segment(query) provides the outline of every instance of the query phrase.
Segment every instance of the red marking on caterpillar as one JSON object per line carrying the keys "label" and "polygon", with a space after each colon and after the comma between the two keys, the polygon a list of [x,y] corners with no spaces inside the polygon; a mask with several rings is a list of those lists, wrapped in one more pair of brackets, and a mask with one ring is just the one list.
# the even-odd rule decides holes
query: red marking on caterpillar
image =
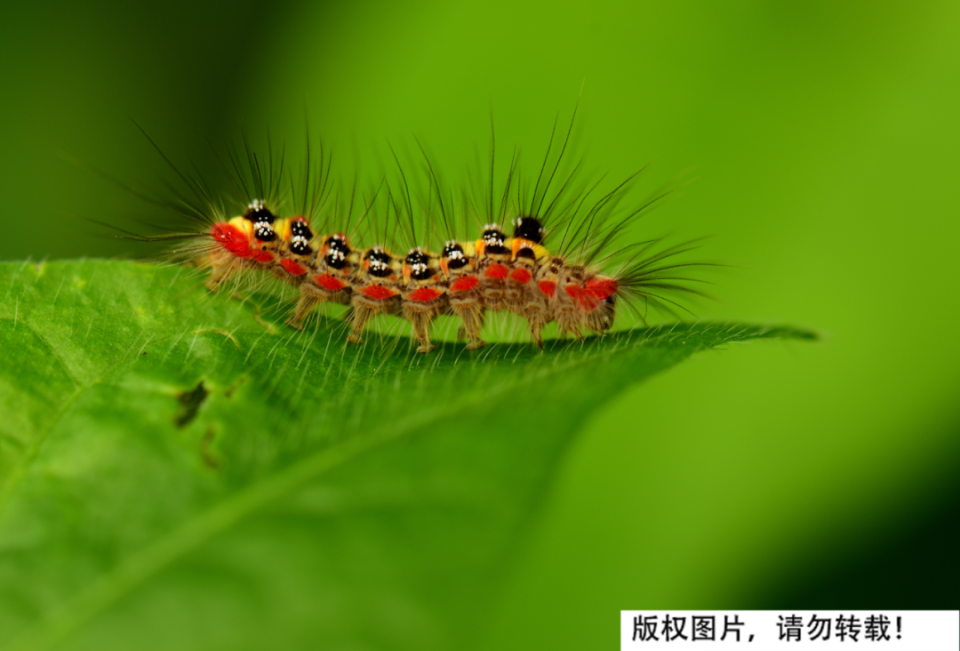
{"label": "red marking on caterpillar", "polygon": [[584,285],[585,291],[600,300],[604,300],[617,293],[618,288],[618,284],[615,280],[608,278],[596,278],[587,281]]}
{"label": "red marking on caterpillar", "polygon": [[580,307],[588,312],[592,311],[596,305],[591,303],[592,297],[589,296],[580,285],[574,284],[569,284],[564,286],[564,290],[576,303]]}
{"label": "red marking on caterpillar", "polygon": [[479,279],[475,276],[471,275],[458,278],[452,282],[449,288],[451,292],[467,292],[476,289],[479,284]]}
{"label": "red marking on caterpillar", "polygon": [[314,275],[314,280],[323,288],[329,291],[337,291],[349,287],[346,283],[328,274]]}
{"label": "red marking on caterpillar", "polygon": [[604,297],[600,297],[600,292],[592,290],[584,286],[576,285],[568,285],[563,288],[569,296],[574,299],[577,305],[583,312],[588,314],[593,312],[602,302]]}
{"label": "red marking on caterpillar", "polygon": [[297,276],[306,274],[307,270],[297,262],[294,260],[285,258],[280,260],[280,264],[286,271],[292,275]]}
{"label": "red marking on caterpillar", "polygon": [[377,300],[384,300],[395,296],[398,292],[395,291],[380,285],[372,285],[359,289],[362,293],[370,298]]}
{"label": "red marking on caterpillar", "polygon": [[518,268],[511,271],[509,277],[511,279],[521,284],[525,284],[531,280],[532,274],[526,269],[522,268]]}
{"label": "red marking on caterpillar", "polygon": [[552,281],[541,281],[538,283],[538,287],[543,294],[549,298],[553,298],[555,294],[556,290],[556,283]]}
{"label": "red marking on caterpillar", "polygon": [[411,293],[407,298],[412,301],[425,303],[430,302],[438,298],[442,295],[442,292],[429,288],[419,288]]}
{"label": "red marking on caterpillar", "polygon": [[210,232],[214,240],[219,243],[228,252],[240,258],[250,257],[251,253],[247,236],[238,228],[231,224],[227,223],[218,222],[211,227]]}
{"label": "red marking on caterpillar", "polygon": [[484,276],[491,279],[500,280],[506,279],[509,273],[509,271],[506,266],[499,264],[494,264],[485,269]]}

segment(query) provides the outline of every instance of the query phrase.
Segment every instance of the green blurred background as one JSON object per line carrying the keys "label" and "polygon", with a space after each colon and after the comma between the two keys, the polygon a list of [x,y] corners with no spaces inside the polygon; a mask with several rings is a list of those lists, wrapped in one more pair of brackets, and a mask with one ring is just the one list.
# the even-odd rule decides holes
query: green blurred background
{"label": "green blurred background", "polygon": [[583,148],[592,166],[620,177],[655,159],[649,187],[692,168],[699,179],[644,223],[645,233],[714,234],[707,254],[739,266],[718,278],[721,303],[700,306],[703,318],[793,324],[817,328],[826,335],[823,344],[756,345],[704,355],[643,387],[628,389],[597,415],[568,457],[543,513],[516,561],[507,597],[494,621],[469,624],[489,632],[488,648],[592,648],[616,640],[619,608],[959,608],[960,597],[960,339],[957,335],[960,216],[960,7],[958,3],[643,2],[545,3],[423,1],[409,4],[274,2],[36,4],[5,7],[0,27],[2,77],[0,187],[9,226],[0,242],[0,259],[136,255],[130,244],[99,237],[80,217],[137,219],[144,204],[60,156],[61,151],[144,187],[156,186],[163,166],[130,120],[138,121],[177,159],[212,166],[203,132],[216,141],[236,138],[241,120],[254,132],[268,125],[276,139],[300,140],[305,120],[333,147],[340,170],[363,169],[366,153],[419,135],[443,164],[465,170],[486,143],[492,105],[500,143],[539,157],[555,115],[568,116],[583,85],[580,113]]}

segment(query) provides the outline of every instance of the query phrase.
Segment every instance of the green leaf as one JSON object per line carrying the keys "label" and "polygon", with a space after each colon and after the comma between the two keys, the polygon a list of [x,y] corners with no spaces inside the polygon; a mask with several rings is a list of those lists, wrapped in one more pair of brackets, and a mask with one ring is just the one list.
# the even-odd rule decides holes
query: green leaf
{"label": "green leaf", "polygon": [[338,319],[320,319],[317,327],[300,334],[266,318],[256,304],[208,294],[194,270],[115,261],[73,261],[44,264],[0,265],[0,344],[6,360],[0,372],[0,644],[11,649],[465,648],[476,642],[521,538],[529,528],[559,460],[585,419],[622,389],[707,348],[755,339],[816,337],[804,330],[715,323],[679,324],[632,330],[578,343],[551,342],[543,354],[529,344],[496,344],[470,353],[460,344],[441,344],[431,356],[414,355],[404,337],[377,335],[364,347],[346,347]]}

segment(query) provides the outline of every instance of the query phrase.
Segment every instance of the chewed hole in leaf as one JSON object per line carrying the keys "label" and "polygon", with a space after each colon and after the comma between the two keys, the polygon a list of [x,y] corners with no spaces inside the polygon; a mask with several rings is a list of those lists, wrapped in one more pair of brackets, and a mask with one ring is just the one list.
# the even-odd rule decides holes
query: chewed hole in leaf
{"label": "chewed hole in leaf", "polygon": [[209,392],[204,386],[203,381],[199,381],[195,388],[189,391],[182,392],[177,395],[177,399],[181,406],[180,411],[175,418],[174,422],[177,427],[183,428],[195,419],[199,410],[209,394]]}

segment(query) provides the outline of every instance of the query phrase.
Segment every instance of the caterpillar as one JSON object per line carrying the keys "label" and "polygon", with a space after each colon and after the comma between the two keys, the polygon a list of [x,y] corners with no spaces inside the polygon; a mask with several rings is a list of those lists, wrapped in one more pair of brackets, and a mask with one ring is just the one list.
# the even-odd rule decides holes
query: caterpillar
{"label": "caterpillar", "polygon": [[284,151],[275,152],[268,139],[266,156],[261,156],[243,136],[243,150],[228,146],[218,159],[236,194],[230,208],[200,175],[182,172],[144,131],[145,135],[187,188],[170,201],[139,193],[150,201],[188,216],[191,226],[155,236],[122,231],[121,236],[144,241],[178,241],[168,252],[169,258],[207,270],[206,288],[215,293],[227,286],[241,293],[278,281],[296,291],[286,324],[298,330],[319,305],[346,305],[347,343],[362,344],[366,328],[377,315],[389,315],[409,322],[418,354],[433,351],[431,330],[438,317],[447,315],[459,322],[458,337],[469,351],[484,347],[483,331],[487,313],[512,313],[526,321],[532,341],[543,351],[544,328],[554,322],[561,338],[583,340],[585,331],[605,335],[624,306],[645,323],[650,307],[676,316],[690,310],[679,300],[684,296],[708,296],[695,285],[706,281],[688,275],[691,268],[715,265],[678,258],[698,247],[698,239],[667,246],[660,237],[624,244],[620,242],[632,223],[657,205],[676,188],[655,193],[640,202],[627,201],[642,168],[602,194],[597,191],[600,182],[584,180],[582,159],[570,164],[568,153],[574,119],[555,148],[556,121],[532,188],[521,180],[520,154],[515,149],[503,178],[496,177],[496,138],[491,137],[490,166],[485,178],[465,188],[445,183],[424,147],[417,140],[419,164],[406,165],[391,147],[395,166],[365,191],[358,191],[358,180],[347,186],[331,181],[332,158],[321,146],[319,160],[312,160],[309,133],[301,174],[285,168]]}

